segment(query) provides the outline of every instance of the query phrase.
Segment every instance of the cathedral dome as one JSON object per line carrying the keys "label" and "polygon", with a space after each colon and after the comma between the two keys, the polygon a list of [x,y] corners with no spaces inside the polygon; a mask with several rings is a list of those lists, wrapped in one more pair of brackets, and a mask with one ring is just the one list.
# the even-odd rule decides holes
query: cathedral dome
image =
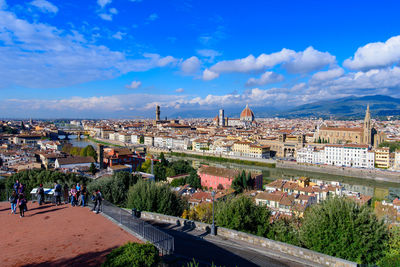
{"label": "cathedral dome", "polygon": [[247,121],[254,121],[254,119],[255,117],[253,112],[248,106],[247,104],[245,108],[241,113],[240,116],[240,120]]}

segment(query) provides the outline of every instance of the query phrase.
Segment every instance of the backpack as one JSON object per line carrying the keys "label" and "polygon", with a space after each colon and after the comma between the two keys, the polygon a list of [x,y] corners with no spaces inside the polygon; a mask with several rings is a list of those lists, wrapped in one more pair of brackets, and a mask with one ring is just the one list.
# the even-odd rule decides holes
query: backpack
{"label": "backpack", "polygon": [[9,201],[10,203],[14,203],[16,198],[14,196],[10,196]]}

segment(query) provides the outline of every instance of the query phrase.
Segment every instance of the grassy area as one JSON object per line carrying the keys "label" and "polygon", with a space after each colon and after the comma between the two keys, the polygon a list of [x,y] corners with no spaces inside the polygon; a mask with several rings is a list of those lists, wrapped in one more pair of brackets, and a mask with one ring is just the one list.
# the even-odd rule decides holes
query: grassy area
{"label": "grassy area", "polygon": [[202,159],[210,161],[221,162],[233,163],[246,165],[255,166],[260,166],[264,167],[275,168],[277,164],[273,163],[269,163],[253,161],[236,159],[226,158],[222,157],[208,156],[193,154],[188,154],[180,152],[181,153],[175,152],[170,152],[171,157],[172,156],[183,157],[188,157]]}
{"label": "grassy area", "polygon": [[119,147],[124,147],[120,145],[119,145],[106,142],[100,141],[96,139],[89,136],[87,136],[88,140],[89,140],[96,143],[101,144],[108,146]]}

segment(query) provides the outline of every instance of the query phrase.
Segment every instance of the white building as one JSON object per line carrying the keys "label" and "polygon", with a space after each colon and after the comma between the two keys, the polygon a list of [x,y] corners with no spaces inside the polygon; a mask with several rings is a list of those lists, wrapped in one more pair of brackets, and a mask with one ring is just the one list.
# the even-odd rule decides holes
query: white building
{"label": "white building", "polygon": [[131,143],[135,144],[139,143],[139,138],[141,137],[136,134],[132,134],[131,137]]}
{"label": "white building", "polygon": [[352,144],[340,144],[336,145],[327,145],[322,149],[316,149],[315,147],[309,146],[303,148],[297,151],[297,162],[301,163],[320,164],[324,164],[345,167],[370,168],[374,168],[375,159],[374,152],[370,150],[368,145]]}

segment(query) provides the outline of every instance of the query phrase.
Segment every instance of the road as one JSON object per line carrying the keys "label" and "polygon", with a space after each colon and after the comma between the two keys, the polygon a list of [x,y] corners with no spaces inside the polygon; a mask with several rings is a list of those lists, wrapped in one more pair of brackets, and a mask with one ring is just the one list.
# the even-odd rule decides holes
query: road
{"label": "road", "polygon": [[175,251],[174,255],[179,259],[175,266],[182,266],[182,262],[195,258],[202,266],[209,266],[213,263],[219,266],[260,266],[283,267],[317,266],[314,263],[308,262],[297,259],[289,259],[287,255],[284,255],[258,247],[254,247],[247,243],[243,243],[236,241],[225,239],[221,237],[208,235],[207,233],[182,227],[175,226],[167,223],[149,220],[145,220],[163,230],[174,237],[175,241]]}

